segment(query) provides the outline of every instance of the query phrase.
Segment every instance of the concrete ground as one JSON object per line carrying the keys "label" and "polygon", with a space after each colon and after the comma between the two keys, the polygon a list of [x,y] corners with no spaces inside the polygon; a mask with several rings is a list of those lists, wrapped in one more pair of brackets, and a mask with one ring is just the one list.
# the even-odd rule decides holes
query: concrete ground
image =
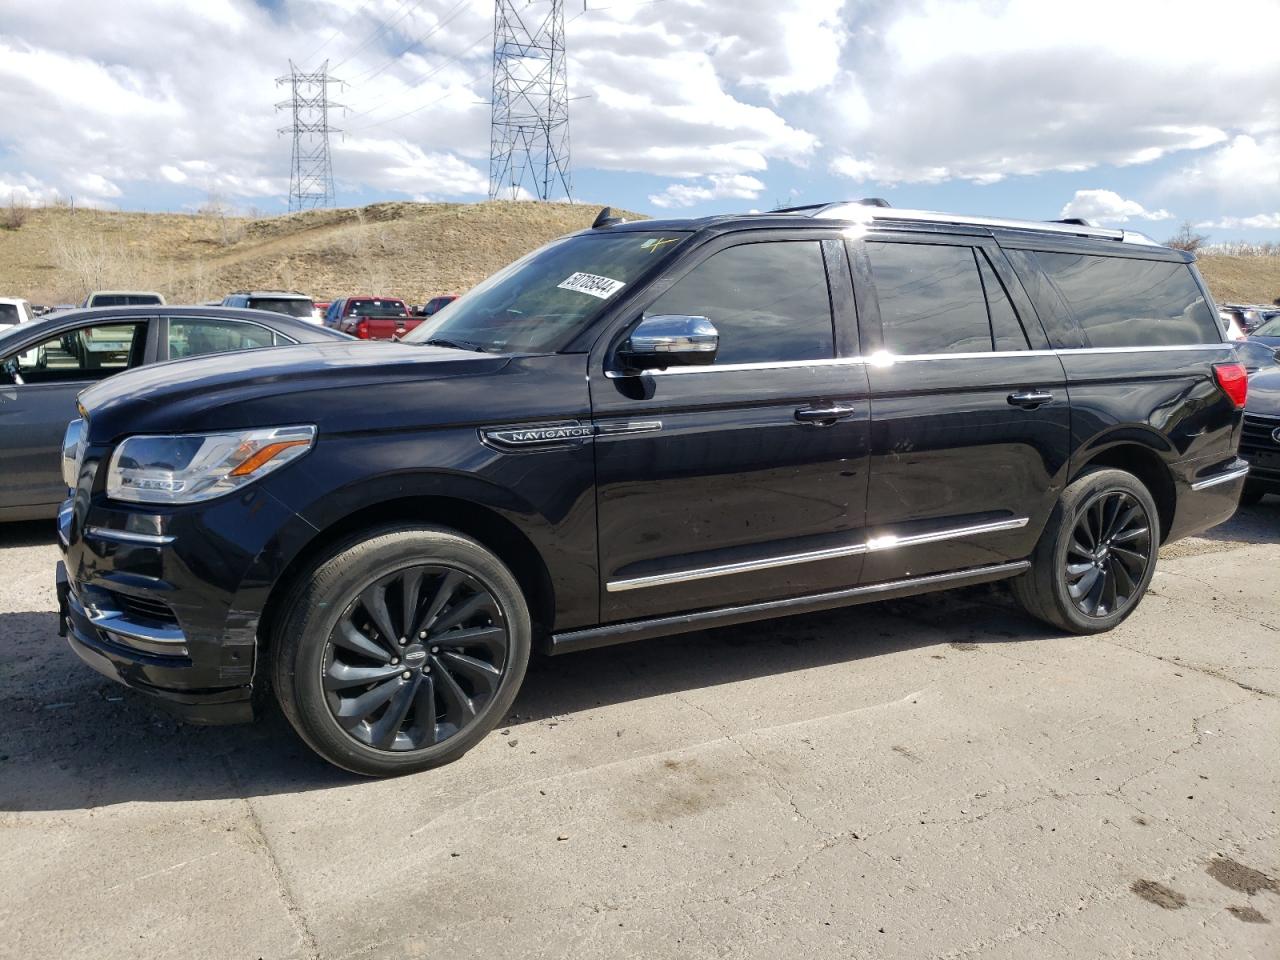
{"label": "concrete ground", "polygon": [[382,783],[353,779],[312,758],[278,716],[244,728],[183,728],[82,666],[55,635],[52,544],[44,524],[0,528],[0,957],[19,958],[643,958],[656,957],[1231,958],[1280,956],[1280,590],[1280,499],[1270,498],[1208,535],[1166,549],[1151,593],[1127,624],[1100,639],[1060,636],[1018,614],[1002,589],[983,588],[686,636],[535,662],[511,720],[463,760],[438,771]]}

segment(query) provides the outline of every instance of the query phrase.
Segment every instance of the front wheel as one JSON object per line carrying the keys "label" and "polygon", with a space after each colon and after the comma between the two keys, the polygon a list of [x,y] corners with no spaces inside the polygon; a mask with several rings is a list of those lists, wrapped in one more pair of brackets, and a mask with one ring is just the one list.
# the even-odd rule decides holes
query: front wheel
{"label": "front wheel", "polygon": [[1148,489],[1134,476],[1122,470],[1103,468],[1088,471],[1065,489],[1032,556],[1032,568],[1012,582],[1014,595],[1028,613],[1056,627],[1078,634],[1098,633],[1112,629],[1133,612],[1153,578],[1160,539],[1159,515]]}
{"label": "front wheel", "polygon": [[452,762],[476,744],[501,720],[516,696],[528,662],[532,635],[527,605],[516,579],[497,557],[474,540],[437,528],[400,526],[380,529],[339,547],[300,581],[287,603],[274,638],[274,681],[283,711],[305,742],[328,761],[360,775],[381,776],[412,772]]}

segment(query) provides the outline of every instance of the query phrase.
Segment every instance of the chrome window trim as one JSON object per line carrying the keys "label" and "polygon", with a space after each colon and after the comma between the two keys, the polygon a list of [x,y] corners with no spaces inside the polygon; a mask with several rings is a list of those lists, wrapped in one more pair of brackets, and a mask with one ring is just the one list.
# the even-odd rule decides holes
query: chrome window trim
{"label": "chrome window trim", "polygon": [[623,373],[615,370],[607,370],[604,375],[610,380],[638,376],[667,376],[813,367],[868,365],[886,367],[902,362],[912,362],[966,359],[996,359],[1035,356],[1059,356],[1198,351],[1232,349],[1232,344],[1227,341],[1212,343],[1151,346],[1095,347],[902,355],[880,352],[867,356],[848,357],[699,366],[688,366],[649,370],[636,374]]}
{"label": "chrome window trim", "polygon": [[608,581],[606,585],[607,592],[618,592],[693,581],[800,564],[847,557],[978,535],[1022,528],[1028,524],[1030,518],[1022,517],[900,537],[890,534],[874,537],[862,543],[740,562]]}
{"label": "chrome window trim", "polygon": [[1250,471],[1250,466],[1246,464],[1242,466],[1237,466],[1222,473],[1191,483],[1191,491],[1198,491],[1229,482],[1243,477]]}

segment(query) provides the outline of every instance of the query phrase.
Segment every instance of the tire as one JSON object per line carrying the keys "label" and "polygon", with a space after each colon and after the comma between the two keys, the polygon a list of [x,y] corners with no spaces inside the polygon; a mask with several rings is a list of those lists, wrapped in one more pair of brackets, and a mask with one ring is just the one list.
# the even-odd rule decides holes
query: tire
{"label": "tire", "polygon": [[[1155,570],[1160,538],[1159,515],[1151,494],[1137,477],[1118,469],[1098,468],[1087,471],[1065,489],[1032,555],[1032,568],[1011,582],[1014,596],[1030,615],[1060,629],[1084,635],[1110,631],[1132,613],[1147,590]],[[1091,544],[1089,528],[1102,530]]]}
{"label": "tire", "polygon": [[1239,506],[1248,507],[1256,505],[1263,499],[1267,492],[1265,488],[1257,485],[1253,485],[1246,483],[1243,488],[1239,502]]}
{"label": "tire", "polygon": [[285,601],[273,638],[272,678],[277,698],[292,727],[317,754],[343,769],[366,776],[389,776],[419,771],[452,762],[476,745],[507,713],[523,680],[531,648],[531,625],[527,602],[514,576],[494,554],[470,538],[439,528],[401,524],[368,531],[339,545],[300,577]]}

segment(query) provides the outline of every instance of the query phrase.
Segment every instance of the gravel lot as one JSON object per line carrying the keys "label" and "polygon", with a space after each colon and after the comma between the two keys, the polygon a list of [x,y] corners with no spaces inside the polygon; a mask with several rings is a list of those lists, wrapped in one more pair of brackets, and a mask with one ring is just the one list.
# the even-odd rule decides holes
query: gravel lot
{"label": "gravel lot", "polygon": [[1002,589],[981,588],[535,661],[509,724],[452,767],[389,782],[361,782],[327,767],[304,749],[277,714],[249,728],[184,728],[83,667],[57,636],[49,524],[0,526],[0,956],[19,958],[691,957],[1272,958],[1280,955],[1280,590],[1280,499],[1272,497],[1206,536],[1165,549],[1151,594],[1128,623],[1104,638],[1060,637],[1017,613]]}

